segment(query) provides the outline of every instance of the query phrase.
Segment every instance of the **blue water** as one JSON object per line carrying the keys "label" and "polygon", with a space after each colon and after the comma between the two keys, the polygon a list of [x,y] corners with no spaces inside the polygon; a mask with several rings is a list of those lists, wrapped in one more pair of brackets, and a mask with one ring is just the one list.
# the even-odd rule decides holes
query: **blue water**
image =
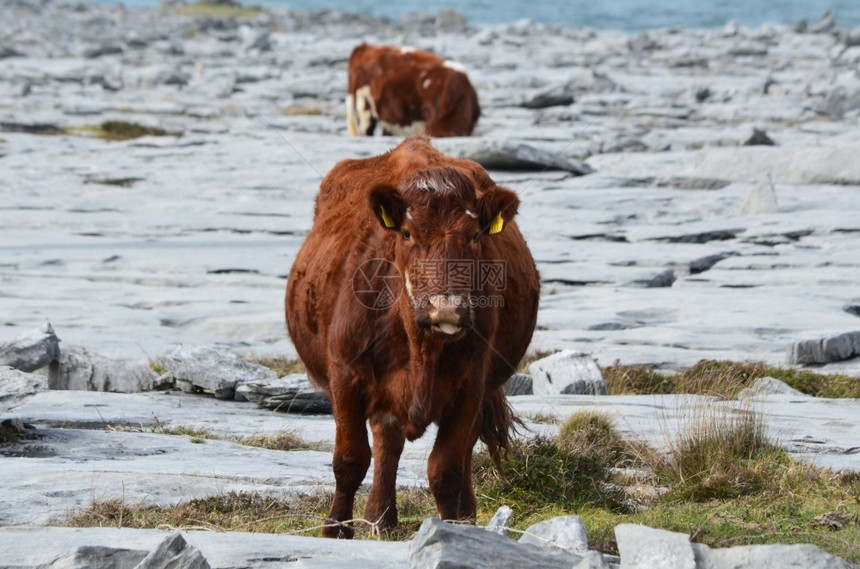
{"label": "blue water", "polygon": [[[245,5],[280,6],[295,10],[334,9],[349,12],[363,12],[400,22],[403,13],[424,11],[435,15],[440,8],[454,8],[465,14],[470,24],[496,24],[528,18],[542,23],[559,24],[569,28],[590,27],[598,29],[614,29],[632,32],[661,27],[712,28],[722,26],[731,21],[737,21],[749,27],[756,27],[767,21],[792,25],[805,18],[812,24],[828,9],[835,16],[837,25],[848,28],[860,26],[860,0],[541,0],[537,1],[513,0],[471,0],[458,4],[442,0],[242,0]],[[158,6],[159,0],[121,0],[126,6]],[[120,0],[88,0],[97,3],[119,3]]]}

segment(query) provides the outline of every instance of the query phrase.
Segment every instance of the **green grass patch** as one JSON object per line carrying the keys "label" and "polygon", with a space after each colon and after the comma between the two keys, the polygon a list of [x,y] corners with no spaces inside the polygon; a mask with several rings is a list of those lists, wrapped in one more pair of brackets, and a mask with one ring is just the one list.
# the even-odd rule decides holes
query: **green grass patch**
{"label": "green grass patch", "polygon": [[773,377],[808,395],[827,398],[860,398],[860,379],[841,374],[820,374],[810,370],[774,367],[760,362],[738,362],[702,360],[680,374],[670,375],[661,374],[646,366],[627,366],[616,364],[601,368],[610,395],[633,394],[698,394],[719,396],[728,399],[735,399],[742,389],[752,386],[757,379],[768,376]]}

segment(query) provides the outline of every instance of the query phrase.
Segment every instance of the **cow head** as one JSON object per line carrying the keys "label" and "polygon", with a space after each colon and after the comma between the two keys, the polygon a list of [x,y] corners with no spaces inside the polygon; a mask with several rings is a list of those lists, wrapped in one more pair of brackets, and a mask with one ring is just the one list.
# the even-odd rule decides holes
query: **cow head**
{"label": "cow head", "polygon": [[449,341],[462,337],[474,321],[475,307],[480,305],[481,295],[485,294],[482,272],[495,261],[491,252],[497,249],[493,244],[516,214],[520,202],[514,192],[494,185],[482,191],[477,190],[475,180],[453,167],[423,169],[416,173],[405,185],[403,191],[387,186],[376,187],[370,194],[370,207],[383,228],[395,238],[394,262],[403,277],[404,305],[412,310],[411,318],[418,330],[438,340]]}

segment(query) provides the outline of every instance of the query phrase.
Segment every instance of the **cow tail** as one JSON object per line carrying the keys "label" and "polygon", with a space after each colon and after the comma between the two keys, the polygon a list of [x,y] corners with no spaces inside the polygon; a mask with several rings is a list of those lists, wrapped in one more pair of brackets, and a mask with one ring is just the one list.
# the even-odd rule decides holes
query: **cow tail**
{"label": "cow tail", "polygon": [[502,388],[502,387],[485,392],[480,439],[485,444],[492,459],[498,470],[501,471],[501,461],[507,454],[513,445],[513,435],[521,427],[525,428],[525,424],[515,415]]}

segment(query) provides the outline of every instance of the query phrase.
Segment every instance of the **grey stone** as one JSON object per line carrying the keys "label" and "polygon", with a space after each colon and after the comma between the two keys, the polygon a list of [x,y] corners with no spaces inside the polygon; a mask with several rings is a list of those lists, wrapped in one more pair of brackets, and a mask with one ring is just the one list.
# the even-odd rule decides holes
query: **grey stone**
{"label": "grey stone", "polygon": [[648,279],[644,279],[632,281],[630,285],[646,288],[668,288],[672,286],[676,280],[675,272],[671,269],[667,269]]}
{"label": "grey stone", "polygon": [[486,529],[491,532],[499,534],[503,536],[507,536],[510,525],[510,521],[514,513],[512,509],[506,505],[502,505],[497,510],[488,523]]}
{"label": "grey stone", "polygon": [[210,565],[198,548],[188,544],[180,533],[174,533],[162,541],[157,548],[148,554],[134,569],[210,569]]}
{"label": "grey stone", "polygon": [[566,106],[574,103],[574,97],[571,86],[568,83],[563,85],[555,86],[528,97],[520,103],[520,106],[529,109],[542,109],[555,106]]}
{"label": "grey stone", "polygon": [[819,21],[809,26],[807,30],[808,33],[827,33],[831,31],[837,26],[834,18],[829,9],[822,14],[822,15]]}
{"label": "grey stone", "polygon": [[111,359],[91,353],[79,346],[61,352],[58,364],[52,368],[49,377],[50,389],[65,390],[106,391],[122,393],[134,393],[153,389],[157,384],[158,375],[147,364]]}
{"label": "grey stone", "polygon": [[47,380],[41,376],[23,372],[19,370],[6,366],[0,366],[0,414],[19,405],[38,392],[47,390]]}
{"label": "grey stone", "polygon": [[584,553],[584,558],[572,569],[610,569],[611,565],[604,557],[603,555],[596,551],[588,551]]}
{"label": "grey stone", "polygon": [[442,151],[455,157],[472,160],[479,163],[487,169],[531,171],[536,170],[558,170],[567,171],[577,175],[585,175],[593,172],[593,168],[582,162],[566,158],[524,143],[508,140],[500,140],[471,139],[454,141],[446,140],[437,140],[433,144]]}
{"label": "grey stone", "polygon": [[534,394],[541,395],[576,394],[607,395],[607,389],[601,371],[592,357],[572,350],[564,350],[531,363],[529,367],[529,373],[533,380]]}
{"label": "grey stone", "polygon": [[621,569],[697,569],[696,559],[693,548],[686,534],[671,532],[634,524],[621,524],[615,527],[615,535],[621,559]]}
{"label": "grey stone", "polygon": [[236,392],[237,398],[242,397],[254,403],[274,410],[294,413],[317,414],[331,414],[331,403],[327,394],[313,386],[305,374],[292,374],[281,378],[275,378],[263,381],[248,381],[238,386]]}
{"label": "grey stone", "polygon": [[[805,569],[851,569],[853,565],[842,559],[827,553],[814,545],[806,544],[787,545],[781,544],[742,546],[714,549],[702,544],[692,544],[695,555],[697,569],[756,569],[762,567],[769,567]],[[622,555],[622,568],[624,559]]]}
{"label": "grey stone", "polygon": [[435,26],[437,30],[445,32],[464,32],[468,27],[467,19],[463,13],[457,10],[449,8],[439,8],[435,22]]}
{"label": "grey stone", "polygon": [[806,340],[794,343],[789,346],[787,360],[788,364],[822,364],[847,360],[860,355],[860,330],[811,340]]}
{"label": "grey stone", "polygon": [[147,551],[111,547],[107,546],[92,546],[87,545],[78,547],[71,551],[60,556],[48,564],[39,566],[39,569],[134,569],[147,555]]}
{"label": "grey stone", "polygon": [[743,142],[743,146],[747,146],[764,145],[771,146],[775,145],[774,141],[769,137],[765,131],[760,129],[754,128],[752,133],[748,139]]}
{"label": "grey stone", "polygon": [[775,189],[769,173],[749,194],[739,210],[739,215],[751,215],[775,213],[778,211],[778,204]]}
{"label": "grey stone", "polygon": [[233,398],[237,387],[246,382],[270,382],[278,377],[273,371],[263,366],[246,362],[237,355],[230,353],[220,352],[210,348],[180,345],[169,353],[161,356],[157,359],[166,372],[159,378],[160,382],[174,382],[182,389],[188,391],[200,390],[214,394],[217,398],[228,399]]}
{"label": "grey stone", "polygon": [[13,341],[0,345],[0,366],[9,366],[25,372],[31,372],[42,368],[57,360],[60,354],[59,341],[50,323],[46,323],[42,328],[25,332],[16,337]]}
{"label": "grey stone", "polygon": [[518,543],[529,544],[542,548],[552,550],[557,549],[578,553],[584,553],[588,548],[586,529],[580,516],[573,515],[556,517],[533,525],[527,528]]}
{"label": "grey stone", "polygon": [[582,561],[582,556],[571,553],[555,554],[530,546],[516,543],[503,536],[472,526],[452,524],[434,518],[425,520],[410,545],[409,562],[410,569],[476,569],[490,567],[501,569],[518,569],[524,567],[539,567],[547,569],[563,568],[568,569]]}
{"label": "grey stone", "polygon": [[741,390],[738,395],[739,399],[755,397],[756,396],[776,394],[781,395],[788,395],[800,397],[808,397],[807,395],[793,388],[787,384],[773,377],[768,376],[759,378],[755,381],[751,387]]}
{"label": "grey stone", "polygon": [[504,385],[504,389],[507,396],[532,395],[533,393],[533,380],[528,374],[515,373]]}

